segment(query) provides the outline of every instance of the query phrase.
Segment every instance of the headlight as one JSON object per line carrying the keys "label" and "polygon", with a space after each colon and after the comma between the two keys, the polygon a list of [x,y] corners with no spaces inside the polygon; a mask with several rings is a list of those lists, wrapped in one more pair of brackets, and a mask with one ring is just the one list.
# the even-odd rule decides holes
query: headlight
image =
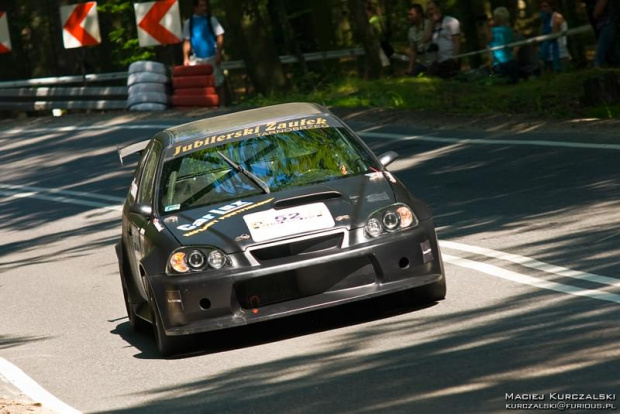
{"label": "headlight", "polygon": [[227,257],[225,254],[218,250],[214,250],[209,253],[208,260],[208,262],[210,266],[216,269],[220,269],[221,268],[227,264]]}
{"label": "headlight", "polygon": [[211,268],[217,270],[229,265],[230,261],[229,257],[221,250],[208,247],[203,248],[182,248],[173,253],[169,259],[167,272],[170,274],[186,274],[192,272],[203,271],[207,271]]}
{"label": "headlight", "polygon": [[382,234],[383,230],[381,223],[377,218],[370,218],[367,222],[365,228],[366,232],[371,236],[373,237],[377,237]]}
{"label": "headlight", "polygon": [[169,261],[170,265],[176,272],[182,273],[186,273],[190,270],[186,262],[186,254],[183,252],[176,252],[171,256]]}
{"label": "headlight", "polygon": [[187,261],[190,267],[195,270],[199,270],[200,269],[204,266],[205,262],[205,257],[203,253],[197,250],[193,250],[189,255],[187,259]]}
{"label": "headlight", "polygon": [[407,206],[403,204],[396,204],[391,206],[374,212],[369,218],[366,223],[365,228],[367,235],[373,238],[377,237],[386,232],[392,232],[418,225],[418,221],[411,209]]}
{"label": "headlight", "polygon": [[386,230],[391,231],[395,230],[400,224],[400,218],[397,212],[391,211],[393,210],[387,210],[383,215],[382,221],[383,225],[383,226]]}

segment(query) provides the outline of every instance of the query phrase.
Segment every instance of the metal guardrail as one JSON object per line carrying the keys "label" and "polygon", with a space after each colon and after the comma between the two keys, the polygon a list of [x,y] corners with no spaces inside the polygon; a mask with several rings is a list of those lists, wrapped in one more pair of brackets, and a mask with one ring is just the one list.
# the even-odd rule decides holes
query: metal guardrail
{"label": "metal guardrail", "polygon": [[[128,87],[65,87],[56,85],[64,85],[108,82],[128,79],[128,72],[115,72],[103,74],[90,74],[83,76],[71,76],[40,78],[27,80],[0,82],[0,110],[19,110],[30,111],[60,109],[124,109],[127,105]],[[313,61],[362,56],[365,50],[361,48],[348,49],[304,54],[304,60]],[[222,69],[244,69],[246,64],[242,61],[228,61],[222,63]],[[284,64],[298,62],[298,57],[291,55],[282,55],[279,60]]]}
{"label": "metal guardrail", "polygon": [[[126,107],[127,87],[43,87],[41,86],[78,84],[115,81],[127,79],[129,72],[115,72],[104,74],[88,74],[84,76],[69,76],[42,78],[16,81],[0,82],[0,110],[38,110],[61,109],[122,109]],[[460,58],[483,54],[508,47],[516,47],[556,39],[562,37],[591,32],[592,28],[588,24],[580,27],[556,33],[539,36],[501,46],[461,54],[455,57]],[[307,62],[313,61],[363,56],[365,52],[363,48],[353,48],[349,49],[309,53],[303,55]],[[246,64],[242,61],[228,61],[222,63],[222,69],[244,69]],[[291,55],[282,55],[279,60],[284,64],[299,62],[297,56]],[[410,57],[400,54],[394,54],[391,59],[404,61],[408,61]],[[32,101],[33,97],[39,100]]]}

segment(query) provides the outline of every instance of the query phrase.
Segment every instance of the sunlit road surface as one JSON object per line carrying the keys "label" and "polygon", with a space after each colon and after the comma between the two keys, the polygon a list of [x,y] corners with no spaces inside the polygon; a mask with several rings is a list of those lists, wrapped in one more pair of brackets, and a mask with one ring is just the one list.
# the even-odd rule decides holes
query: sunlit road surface
{"label": "sunlit road surface", "polygon": [[[620,394],[620,284],[620,194],[619,144],[591,136],[483,134],[458,131],[432,132],[397,126],[374,128],[368,125],[353,125],[377,153],[395,149],[402,156],[389,168],[419,196],[430,203],[435,213],[448,277],[448,299],[425,307],[403,294],[258,325],[198,336],[192,354],[169,360],[158,358],[151,335],[132,333],[125,314],[113,245],[120,236],[120,205],[126,193],[134,165],[120,166],[115,146],[149,136],[158,130],[147,122],[111,126],[81,117],[48,122],[43,126],[6,130],[0,135],[0,304],[0,358],[18,369],[69,408],[84,412],[314,413],[319,412],[453,412],[500,413],[519,396],[542,395],[544,403],[556,403],[557,394]],[[0,397],[11,389],[0,381]],[[181,119],[158,123],[165,126],[185,121]],[[563,145],[567,142],[601,145]]]}

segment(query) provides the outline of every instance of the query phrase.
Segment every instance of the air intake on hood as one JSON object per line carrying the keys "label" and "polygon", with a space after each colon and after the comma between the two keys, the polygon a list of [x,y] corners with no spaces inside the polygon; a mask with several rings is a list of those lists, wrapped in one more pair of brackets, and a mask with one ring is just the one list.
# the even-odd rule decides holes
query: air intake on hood
{"label": "air intake on hood", "polygon": [[283,199],[279,200],[274,203],[274,209],[281,209],[301,205],[333,199],[342,197],[342,194],[336,191],[324,191],[326,192],[321,192]]}

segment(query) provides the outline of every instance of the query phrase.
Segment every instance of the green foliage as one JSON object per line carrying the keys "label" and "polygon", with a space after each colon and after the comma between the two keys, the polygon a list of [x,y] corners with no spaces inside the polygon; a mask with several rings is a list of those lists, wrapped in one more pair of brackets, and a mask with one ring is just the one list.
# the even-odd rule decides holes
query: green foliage
{"label": "green foliage", "polygon": [[245,102],[250,105],[266,105],[276,103],[299,101],[315,102],[330,106],[347,107],[382,107],[412,110],[427,110],[439,112],[477,115],[482,114],[530,114],[538,116],[554,118],[586,117],[609,118],[620,118],[620,104],[601,105],[594,107],[585,107],[582,102],[584,80],[591,76],[596,71],[575,71],[521,82],[517,85],[508,85],[503,80],[492,77],[481,77],[473,81],[468,79],[448,81],[432,78],[388,78],[371,81],[365,81],[358,78],[343,78],[324,85],[309,93],[292,93],[267,98],[258,96]]}
{"label": "green foliage", "polygon": [[134,61],[143,60],[150,60],[154,59],[156,55],[154,47],[144,48],[140,47],[135,26],[134,7],[133,2],[125,0],[110,0],[102,4],[98,4],[97,8],[101,18],[110,28],[107,32],[107,41],[111,43],[110,54],[111,63],[121,68],[125,68]]}

